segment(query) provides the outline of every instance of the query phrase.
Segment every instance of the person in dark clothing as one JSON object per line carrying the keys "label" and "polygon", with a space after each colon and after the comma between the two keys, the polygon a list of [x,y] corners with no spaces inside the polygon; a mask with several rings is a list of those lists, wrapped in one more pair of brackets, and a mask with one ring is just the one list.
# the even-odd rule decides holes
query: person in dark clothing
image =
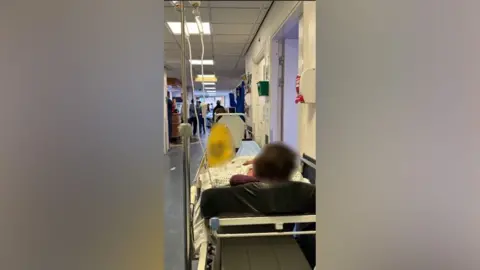
{"label": "person in dark clothing", "polygon": [[167,110],[168,128],[168,134],[169,140],[171,143],[172,139],[172,127],[173,109],[173,102],[170,97],[170,93],[168,91],[167,100]]}
{"label": "person in dark clothing", "polygon": [[247,175],[235,175],[230,178],[230,186],[235,186],[253,182],[267,181],[274,182],[284,182],[289,180],[296,167],[297,161],[297,156],[295,152],[283,143],[273,143],[266,145],[262,151],[254,160],[246,162],[244,165],[252,164],[253,166],[252,170],[247,173]]}
{"label": "person in dark clothing", "polygon": [[[217,100],[215,108],[213,110],[213,115],[212,115],[215,122],[218,120],[216,119],[215,118],[215,114],[218,113],[226,113],[226,110],[225,109],[221,104],[220,100]],[[221,111],[221,112],[219,111],[220,109]]]}
{"label": "person in dark clothing", "polygon": [[[222,114],[227,113],[226,109],[222,107],[218,108],[216,112],[217,114]],[[218,122],[222,117],[223,116],[219,115],[215,121]]]}
{"label": "person in dark clothing", "polygon": [[188,123],[193,126],[193,135],[196,136],[198,123],[197,121],[195,111],[196,109],[193,98],[191,101],[191,103],[189,106],[189,116]]}
{"label": "person in dark clothing", "polygon": [[202,133],[205,134],[206,132],[205,125],[205,121],[204,116],[202,110],[202,106],[201,101],[198,102],[197,111],[199,123],[199,133],[202,134]]}

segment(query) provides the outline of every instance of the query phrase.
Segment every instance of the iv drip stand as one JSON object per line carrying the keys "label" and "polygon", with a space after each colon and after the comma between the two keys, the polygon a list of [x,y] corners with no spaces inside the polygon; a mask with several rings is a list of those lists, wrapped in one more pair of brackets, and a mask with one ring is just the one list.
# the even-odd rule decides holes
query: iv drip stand
{"label": "iv drip stand", "polygon": [[183,181],[184,195],[184,223],[185,237],[184,241],[185,247],[185,270],[191,270],[192,264],[191,228],[190,205],[190,185],[191,181],[190,168],[190,143],[192,132],[192,128],[188,122],[188,114],[189,110],[187,87],[185,51],[185,41],[186,37],[185,30],[185,7],[183,2],[180,3],[181,19],[181,49],[182,53],[181,58],[181,78],[183,106],[182,107],[182,114],[183,122],[180,126],[180,133],[183,139],[183,171],[184,177]]}

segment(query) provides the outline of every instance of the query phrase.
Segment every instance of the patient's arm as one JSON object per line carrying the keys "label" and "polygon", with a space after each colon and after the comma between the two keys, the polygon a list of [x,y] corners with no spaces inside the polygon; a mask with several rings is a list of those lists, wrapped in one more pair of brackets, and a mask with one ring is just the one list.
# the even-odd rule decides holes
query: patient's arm
{"label": "patient's arm", "polygon": [[253,176],[245,175],[235,175],[231,177],[230,181],[230,185],[232,186],[236,186],[245,184],[253,182],[259,182],[259,180]]}
{"label": "patient's arm", "polygon": [[242,164],[244,165],[244,166],[253,164],[253,160],[254,162],[253,158],[252,160],[249,160]]}

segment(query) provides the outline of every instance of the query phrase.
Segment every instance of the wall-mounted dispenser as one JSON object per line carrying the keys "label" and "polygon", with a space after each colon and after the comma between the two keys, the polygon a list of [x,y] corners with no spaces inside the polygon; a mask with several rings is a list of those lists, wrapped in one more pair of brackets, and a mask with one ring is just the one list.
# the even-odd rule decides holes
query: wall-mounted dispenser
{"label": "wall-mounted dispenser", "polygon": [[257,85],[258,91],[259,96],[268,96],[269,94],[269,82],[267,81],[260,81],[256,83],[258,84]]}
{"label": "wall-mounted dispenser", "polygon": [[300,80],[299,91],[303,98],[303,102],[301,103],[316,103],[316,69],[314,68],[310,68],[305,70],[304,70],[300,77]]}

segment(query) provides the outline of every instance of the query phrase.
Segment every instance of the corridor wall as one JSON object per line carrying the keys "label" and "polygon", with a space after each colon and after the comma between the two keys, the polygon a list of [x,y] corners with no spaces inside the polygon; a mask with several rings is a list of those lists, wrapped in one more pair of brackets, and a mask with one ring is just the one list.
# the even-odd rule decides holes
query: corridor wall
{"label": "corridor wall", "polygon": [[[303,4],[303,15],[300,21],[299,26],[299,74],[300,74],[307,69],[316,67],[316,2],[305,1]],[[300,127],[298,135],[299,143],[298,142],[299,148],[302,154],[305,154],[316,160],[316,104],[300,104],[299,107],[299,119]]]}
{"label": "corridor wall", "polygon": [[[300,3],[303,14],[299,24],[299,74],[306,68],[315,67],[316,63],[315,58],[315,52],[316,40],[315,29],[316,17],[315,12],[316,2],[300,1],[275,1],[250,48],[246,55],[245,61],[246,71],[252,73],[252,86],[253,90],[251,95],[252,121],[254,125],[255,140],[261,145],[265,137],[270,135],[272,127],[270,111],[272,105],[269,98],[260,98],[257,93],[255,83],[259,80],[262,69],[261,65],[256,65],[253,60],[258,53],[264,50],[265,71],[266,79],[272,78],[272,73],[271,64],[272,60],[271,39],[289,17]],[[315,159],[316,155],[315,151],[316,147],[315,134],[316,136],[316,113],[315,104],[309,105],[301,103],[298,115],[298,122],[303,128],[299,129],[298,138],[299,142],[298,144],[300,153],[305,154]],[[269,91],[277,91],[277,89],[272,89]],[[299,125],[294,125],[295,129]]]}

